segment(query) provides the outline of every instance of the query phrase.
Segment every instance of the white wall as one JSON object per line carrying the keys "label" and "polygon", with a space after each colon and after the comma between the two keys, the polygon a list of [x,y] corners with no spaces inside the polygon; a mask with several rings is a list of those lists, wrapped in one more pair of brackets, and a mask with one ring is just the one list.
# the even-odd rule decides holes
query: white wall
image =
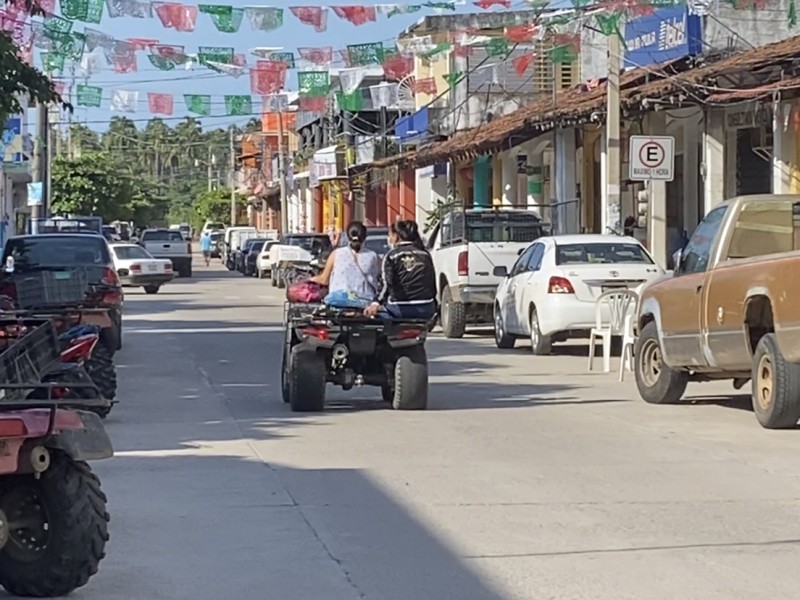
{"label": "white wall", "polygon": [[448,185],[448,178],[444,176],[433,177],[425,176],[426,171],[423,169],[416,170],[416,211],[415,218],[420,227],[426,222],[429,213],[439,200],[443,201],[447,199]]}

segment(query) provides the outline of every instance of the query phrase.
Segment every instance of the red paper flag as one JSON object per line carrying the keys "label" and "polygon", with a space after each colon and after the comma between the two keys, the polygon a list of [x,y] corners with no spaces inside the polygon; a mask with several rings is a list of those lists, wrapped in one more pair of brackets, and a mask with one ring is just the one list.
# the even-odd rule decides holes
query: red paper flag
{"label": "red paper flag", "polygon": [[156,114],[173,115],[173,97],[171,94],[155,93],[148,93],[148,103],[150,112]]}
{"label": "red paper flag", "polygon": [[299,110],[305,112],[313,112],[320,113],[326,111],[327,97],[299,97]]}
{"label": "red paper flag", "polygon": [[54,81],[54,86],[55,90],[58,95],[63,97],[64,96],[65,88],[65,82],[63,81]]}
{"label": "red paper flag", "polygon": [[308,25],[313,26],[317,32],[324,32],[327,28],[327,9],[317,6],[301,6],[297,7],[290,7],[289,9],[296,18],[302,23]]}
{"label": "red paper flag", "polygon": [[365,25],[368,22],[376,22],[376,10],[375,6],[370,6],[353,5],[349,6],[331,6],[337,16],[348,21],[357,26]]}
{"label": "red paper flag", "polygon": [[194,30],[198,14],[198,6],[186,5],[178,3],[153,3],[153,7],[163,26],[167,28],[173,28],[179,31],[188,32]]}
{"label": "red paper flag", "polygon": [[424,94],[435,95],[437,92],[437,88],[436,83],[434,78],[426,78],[424,79],[414,80],[412,83],[411,88],[414,94]]}
{"label": "red paper flag", "polygon": [[301,58],[316,65],[328,65],[332,62],[333,54],[333,47],[319,47],[315,48],[303,47],[298,49],[298,53]]}
{"label": "red paper flag", "polygon": [[504,37],[511,43],[520,43],[524,44],[531,43],[534,38],[540,33],[540,28],[537,24],[532,23],[528,24],[505,27]]}
{"label": "red paper flag", "polygon": [[255,68],[251,68],[250,72],[251,84],[251,93],[259,95],[264,95],[275,94],[281,91],[284,87],[287,68],[285,62],[260,60],[256,64]]}
{"label": "red paper flag", "polygon": [[126,41],[133,45],[136,51],[146,50],[151,47],[159,44],[159,41],[155,39],[141,38],[128,38]]}
{"label": "red paper flag", "polygon": [[529,67],[532,62],[534,58],[534,54],[526,54],[517,57],[512,60],[513,67],[518,76],[522,76]]}
{"label": "red paper flag", "polygon": [[151,53],[165,59],[182,60],[185,55],[185,46],[161,44],[156,44],[151,47]]}
{"label": "red paper flag", "polygon": [[511,4],[510,0],[478,0],[473,3],[482,9],[487,10],[493,6],[498,5],[502,6],[506,8],[510,8]]}
{"label": "red paper flag", "polygon": [[552,38],[554,46],[572,46],[577,52],[580,48],[581,40],[580,34],[554,34]]}
{"label": "red paper flag", "polygon": [[412,55],[395,55],[385,60],[382,65],[386,79],[393,81],[398,81],[414,72],[414,59]]}
{"label": "red paper flag", "polygon": [[340,56],[341,59],[346,67],[352,67],[350,59],[349,52],[347,49],[341,49],[337,51]]}

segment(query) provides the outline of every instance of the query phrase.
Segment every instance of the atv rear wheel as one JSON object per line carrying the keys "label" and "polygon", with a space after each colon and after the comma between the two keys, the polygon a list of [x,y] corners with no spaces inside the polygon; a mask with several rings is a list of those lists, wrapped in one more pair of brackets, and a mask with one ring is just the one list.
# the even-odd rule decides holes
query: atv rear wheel
{"label": "atv rear wheel", "polygon": [[428,392],[428,366],[426,352],[424,346],[415,346],[400,352],[394,370],[394,392],[392,400],[393,408],[397,410],[423,410],[427,408]]}
{"label": "atv rear wheel", "polygon": [[289,403],[293,412],[321,412],[324,408],[326,377],[326,364],[324,355],[312,348],[308,348],[298,345],[293,348],[289,357],[288,377],[290,382],[288,388]]}
{"label": "atv rear wheel", "polygon": [[91,576],[97,573],[99,563],[105,555],[104,551],[108,536],[109,515],[106,511],[106,498],[101,489],[99,481],[86,463],[73,461],[63,453],[53,453],[50,466],[38,480],[31,475],[16,475],[0,479],[0,516],[4,515],[2,531],[9,537],[0,554],[0,584],[12,595],[38,597],[61,597],[86,584]]}
{"label": "atv rear wheel", "polygon": [[90,358],[85,364],[86,370],[98,388],[103,397],[109,400],[113,400],[116,396],[117,390],[117,378],[112,353],[103,345],[97,344],[94,349]]}

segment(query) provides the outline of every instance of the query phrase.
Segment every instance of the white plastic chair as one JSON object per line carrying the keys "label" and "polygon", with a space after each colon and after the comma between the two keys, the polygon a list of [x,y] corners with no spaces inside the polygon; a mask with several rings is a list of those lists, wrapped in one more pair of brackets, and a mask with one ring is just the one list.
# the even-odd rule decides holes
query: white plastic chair
{"label": "white plastic chair", "polygon": [[624,374],[625,370],[633,371],[633,362],[634,356],[633,351],[637,337],[636,324],[636,317],[638,313],[638,301],[642,291],[646,284],[644,283],[633,289],[637,296],[637,300],[633,307],[633,310],[626,314],[623,327],[622,350],[619,377],[621,383],[624,379]]}
{"label": "white plastic chair", "polygon": [[[612,290],[602,293],[596,300],[595,309],[596,323],[590,334],[589,359],[588,367],[591,372],[593,368],[596,338],[601,338],[603,349],[603,368],[606,373],[611,372],[610,361],[612,336],[624,336],[626,323],[626,316],[631,312],[631,308],[635,308],[638,302],[638,294],[631,290],[625,290]],[[603,311],[607,305],[610,318],[607,325],[603,325]]]}

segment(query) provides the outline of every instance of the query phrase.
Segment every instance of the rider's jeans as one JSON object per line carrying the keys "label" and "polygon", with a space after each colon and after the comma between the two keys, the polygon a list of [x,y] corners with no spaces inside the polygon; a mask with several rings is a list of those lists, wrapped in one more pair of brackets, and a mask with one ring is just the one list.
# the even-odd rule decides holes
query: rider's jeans
{"label": "rider's jeans", "polygon": [[430,302],[422,303],[387,303],[385,309],[393,318],[420,319],[430,319],[436,312],[436,302],[432,300]]}

